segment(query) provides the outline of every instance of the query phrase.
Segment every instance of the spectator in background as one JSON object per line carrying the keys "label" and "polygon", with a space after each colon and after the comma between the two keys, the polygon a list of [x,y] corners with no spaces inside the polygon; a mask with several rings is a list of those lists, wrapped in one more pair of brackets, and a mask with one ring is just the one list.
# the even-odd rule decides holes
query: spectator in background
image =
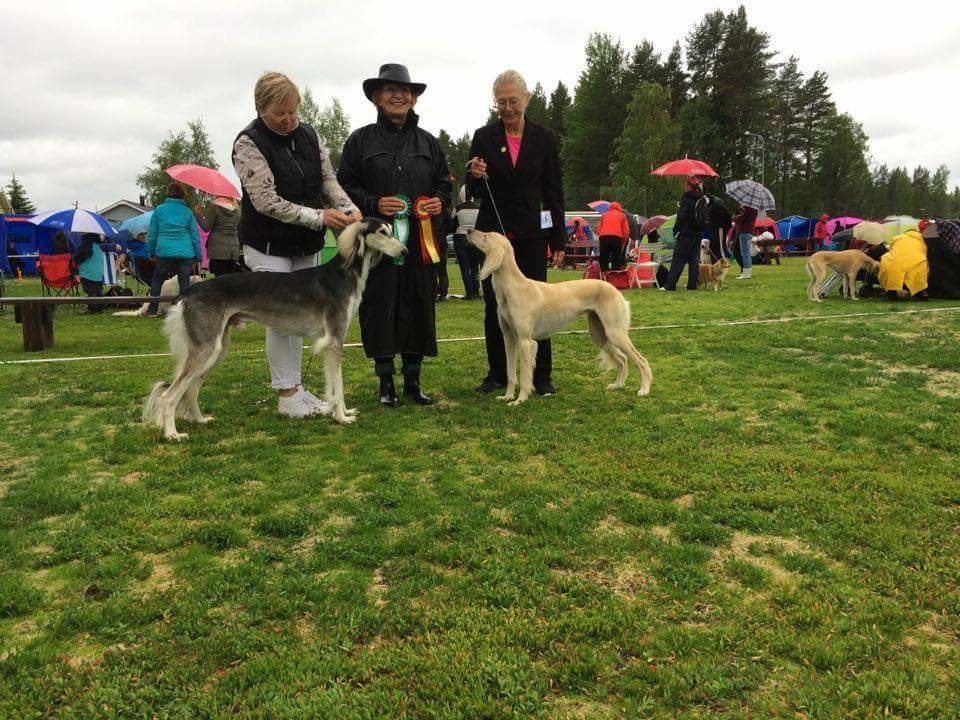
{"label": "spectator in background", "polygon": [[238,235],[240,216],[238,204],[233,198],[218,196],[209,203],[206,209],[202,211],[199,205],[195,206],[194,211],[200,227],[209,234],[206,241],[209,270],[215,277],[242,271],[242,253]]}
{"label": "spectator in background", "polygon": [[622,269],[621,259],[623,249],[630,236],[629,227],[626,216],[619,202],[611,202],[608,209],[602,216],[597,228],[600,268],[602,273],[606,273],[611,269],[618,270]]}
{"label": "spectator in background", "polygon": [[[176,273],[182,293],[189,288],[193,265],[202,259],[197,222],[193,214],[184,202],[185,192],[182,185],[174,181],[167,188],[167,199],[154,210],[150,220],[147,243],[148,258],[157,260],[151,284],[151,297],[159,297],[164,280],[170,275]],[[157,317],[158,301],[151,300],[146,316]]]}
{"label": "spectator in background", "polygon": [[696,290],[698,282],[699,257],[703,227],[698,224],[696,209],[697,202],[704,197],[702,183],[699,178],[693,175],[688,175],[685,184],[685,192],[681,198],[674,228],[676,242],[668,276],[665,284],[661,286],[661,290],[674,291],[685,266],[688,267],[686,290]]}
{"label": "spectator in background", "polygon": [[737,214],[733,219],[732,234],[732,241],[738,247],[740,255],[738,259],[741,265],[741,273],[736,279],[750,279],[752,275],[752,265],[753,243],[755,224],[758,214],[756,209],[742,205]]}
{"label": "spectator in background", "polygon": [[[94,233],[84,233],[81,238],[81,242],[74,256],[83,289],[89,297],[103,297],[104,273],[104,265],[105,259],[104,250],[120,252],[121,248],[120,244],[106,243],[101,244],[101,237]],[[104,306],[100,304],[92,304],[88,306],[87,312],[91,314],[99,314],[103,312]]]}
{"label": "spectator in background", "polygon": [[721,244],[732,226],[732,216],[726,205],[717,196],[708,195],[710,201],[709,208],[710,256],[712,262],[716,262],[723,256]]}
{"label": "spectator in background", "polygon": [[823,213],[815,225],[814,230],[814,235],[815,241],[812,250],[815,251],[826,249],[831,234],[829,228],[830,217],[828,213]]}
{"label": "spectator in background", "polygon": [[469,244],[466,234],[475,227],[480,205],[466,196],[466,186],[460,189],[460,202],[455,208],[455,217],[457,225],[454,235],[454,246],[465,290],[465,300],[480,300],[480,290],[479,271],[482,255],[477,248]]}

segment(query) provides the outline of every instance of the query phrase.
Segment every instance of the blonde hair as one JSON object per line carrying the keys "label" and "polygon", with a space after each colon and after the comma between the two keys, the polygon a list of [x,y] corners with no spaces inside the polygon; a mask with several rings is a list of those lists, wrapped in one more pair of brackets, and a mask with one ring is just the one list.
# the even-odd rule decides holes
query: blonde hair
{"label": "blonde hair", "polygon": [[494,81],[492,90],[495,98],[499,88],[508,84],[515,84],[519,86],[525,99],[529,99],[530,95],[527,85],[522,75],[517,71],[512,69],[508,69],[499,74]]}
{"label": "blonde hair", "polygon": [[258,114],[262,114],[275,104],[293,102],[298,106],[301,98],[298,88],[286,75],[273,71],[267,71],[261,75],[256,84],[254,91],[255,107]]}

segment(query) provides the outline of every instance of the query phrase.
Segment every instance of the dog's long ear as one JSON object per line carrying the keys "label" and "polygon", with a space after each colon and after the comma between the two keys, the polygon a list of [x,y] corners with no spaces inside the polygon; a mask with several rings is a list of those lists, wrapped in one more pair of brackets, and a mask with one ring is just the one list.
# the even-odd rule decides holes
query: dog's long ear
{"label": "dog's long ear", "polygon": [[504,260],[505,252],[504,247],[498,244],[491,244],[485,255],[484,262],[479,273],[479,280],[482,281],[488,278],[494,272],[500,268]]}
{"label": "dog's long ear", "polygon": [[363,237],[361,233],[365,228],[365,223],[362,221],[357,221],[348,225],[341,231],[337,240],[338,253],[348,265],[353,262],[358,252],[362,254],[363,246]]}

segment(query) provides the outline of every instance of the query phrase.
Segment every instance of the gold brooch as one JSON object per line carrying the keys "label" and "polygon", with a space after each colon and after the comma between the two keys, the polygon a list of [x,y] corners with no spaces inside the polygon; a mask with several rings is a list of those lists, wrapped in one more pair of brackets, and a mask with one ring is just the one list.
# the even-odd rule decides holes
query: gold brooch
{"label": "gold brooch", "polygon": [[500,149],[501,154],[502,153],[505,153],[507,150],[508,149],[504,146],[503,145]]}

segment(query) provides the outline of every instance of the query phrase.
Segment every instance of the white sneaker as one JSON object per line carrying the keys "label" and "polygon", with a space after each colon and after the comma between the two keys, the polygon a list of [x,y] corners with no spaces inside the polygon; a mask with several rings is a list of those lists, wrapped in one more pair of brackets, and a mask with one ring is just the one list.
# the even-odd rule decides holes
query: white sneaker
{"label": "white sneaker", "polygon": [[287,397],[280,396],[278,399],[278,412],[282,415],[293,418],[302,418],[314,415],[319,414],[317,407],[309,400],[305,397],[307,394],[301,387],[294,395]]}
{"label": "white sneaker", "polygon": [[304,388],[301,387],[300,392],[305,398],[308,403],[316,409],[316,414],[329,415],[331,411],[331,406],[329,402],[320,399]]}

